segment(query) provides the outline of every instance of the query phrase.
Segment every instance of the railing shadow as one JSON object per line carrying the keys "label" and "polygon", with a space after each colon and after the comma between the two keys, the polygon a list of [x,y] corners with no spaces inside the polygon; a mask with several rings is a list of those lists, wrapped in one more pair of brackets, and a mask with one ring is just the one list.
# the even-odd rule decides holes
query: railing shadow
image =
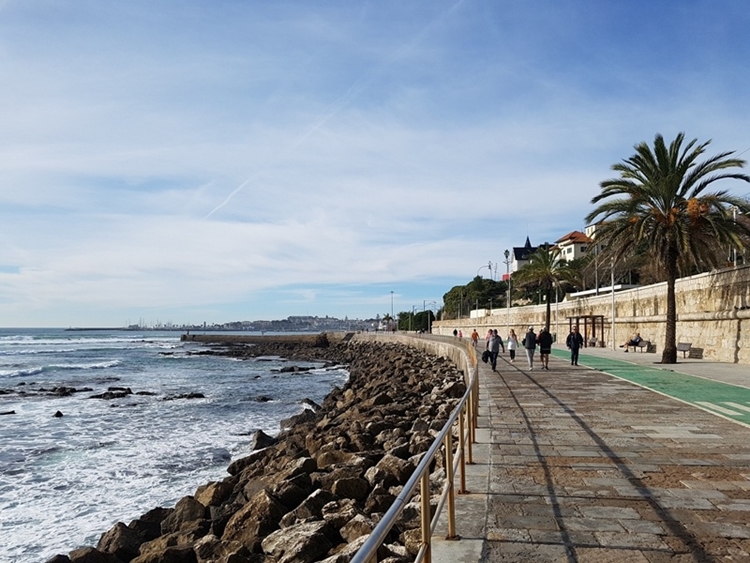
{"label": "railing shadow", "polygon": [[[590,438],[599,449],[612,463],[621,474],[634,488],[641,500],[645,501],[653,512],[672,534],[680,540],[696,562],[711,562],[715,559],[708,554],[692,532],[687,529],[670,511],[660,505],[647,484],[628,468],[627,462],[608,445],[605,439],[598,434],[563,400],[528,373],[516,366],[517,371],[562,409]],[[565,518],[553,479],[551,469],[539,444],[534,425],[507,379],[500,373],[500,379],[503,383],[506,391],[512,399],[522,416],[529,433],[537,459],[544,472],[546,487],[554,515],[560,529],[562,540],[566,548],[568,561],[577,563],[579,559],[576,550],[576,545],[565,525]]]}

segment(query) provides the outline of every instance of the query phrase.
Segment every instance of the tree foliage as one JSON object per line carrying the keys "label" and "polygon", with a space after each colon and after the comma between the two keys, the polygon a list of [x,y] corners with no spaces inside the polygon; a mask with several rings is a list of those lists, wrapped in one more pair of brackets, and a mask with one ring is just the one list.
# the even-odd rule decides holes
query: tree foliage
{"label": "tree foliage", "polygon": [[588,223],[599,221],[596,234],[597,241],[604,246],[603,254],[615,263],[647,255],[651,265],[667,280],[666,337],[661,363],[676,363],[676,302],[674,289],[677,276],[690,274],[703,268],[726,265],[726,248],[744,248],[750,234],[743,221],[734,221],[734,210],[744,214],[750,212],[750,204],[746,198],[736,197],[723,190],[709,192],[708,188],[718,181],[731,179],[750,182],[750,176],[729,170],[745,166],[745,161],[732,157],[734,152],[724,152],[699,161],[711,141],[697,144],[697,138],[684,145],[684,133],[680,133],[668,146],[660,133],[655,136],[653,150],[645,141],[635,145],[635,155],[611,167],[619,177],[601,182],[601,193],[592,199],[592,204],[600,204],[585,218]]}
{"label": "tree foliage", "polygon": [[559,249],[546,245],[542,245],[530,256],[528,262],[513,274],[512,280],[517,286],[536,289],[544,296],[546,307],[545,327],[549,330],[550,323],[552,295],[555,289],[562,292],[562,282],[572,282],[578,278],[577,271],[571,269],[566,261],[560,258]]}
{"label": "tree foliage", "polygon": [[443,296],[444,307],[443,318],[450,319],[456,319],[460,316],[467,317],[470,310],[478,308],[497,308],[504,307],[506,303],[507,282],[497,281],[477,276],[471,282],[462,286],[455,286]]}

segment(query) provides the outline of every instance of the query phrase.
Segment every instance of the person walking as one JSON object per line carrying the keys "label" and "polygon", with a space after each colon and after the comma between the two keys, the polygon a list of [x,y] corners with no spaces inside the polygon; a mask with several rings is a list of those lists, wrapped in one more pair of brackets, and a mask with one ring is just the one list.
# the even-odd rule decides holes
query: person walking
{"label": "person walking", "polygon": [[486,332],[485,339],[486,343],[485,348],[487,350],[489,350],[489,342],[491,337],[493,333],[493,329],[488,329],[487,334]]}
{"label": "person walking", "polygon": [[498,334],[497,330],[493,330],[489,342],[489,346],[490,356],[492,371],[496,371],[497,357],[498,359],[499,352],[502,346],[504,352],[504,346],[502,340]]}
{"label": "person walking", "polygon": [[566,344],[568,348],[571,352],[571,365],[578,365],[579,350],[583,345],[584,341],[582,336],[579,332],[576,325],[568,336],[566,340]]}
{"label": "person walking", "polygon": [[525,349],[529,368],[530,371],[533,370],[533,364],[537,341],[537,336],[533,329],[533,326],[529,326],[528,330],[523,339],[522,343]]}
{"label": "person walking", "polygon": [[518,339],[514,329],[510,329],[508,337],[508,349],[511,363],[514,363],[516,351],[518,347]]}
{"label": "person walking", "polygon": [[542,369],[549,370],[548,363],[549,365],[549,359],[553,342],[552,335],[546,327],[542,327],[538,336],[537,341],[540,351],[540,358],[542,366]]}
{"label": "person walking", "polygon": [[477,348],[479,334],[475,328],[472,333],[471,336],[472,344],[475,349]]}

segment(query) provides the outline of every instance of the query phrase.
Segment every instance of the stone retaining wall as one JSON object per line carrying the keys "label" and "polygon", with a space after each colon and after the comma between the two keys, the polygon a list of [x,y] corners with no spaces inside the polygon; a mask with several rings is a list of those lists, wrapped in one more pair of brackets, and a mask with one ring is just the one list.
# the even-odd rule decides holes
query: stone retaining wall
{"label": "stone retaining wall", "polygon": [[[676,286],[678,319],[677,326],[677,342],[691,342],[694,349],[706,359],[750,365],[750,265],[696,275],[678,280]],[[655,345],[654,351],[661,353],[665,338],[666,282],[614,293],[614,332],[612,323],[613,313],[612,293],[560,302],[552,305],[550,330],[562,339],[569,333],[569,317],[588,315],[604,315],[604,334],[598,336],[608,347],[621,344],[636,332]],[[480,318],[440,321],[433,322],[433,334],[450,335],[454,329],[461,330],[466,339],[476,327],[482,339],[488,328],[496,328],[506,335],[509,326],[521,337],[529,325],[542,326],[546,312],[545,304],[494,310],[492,315]]]}

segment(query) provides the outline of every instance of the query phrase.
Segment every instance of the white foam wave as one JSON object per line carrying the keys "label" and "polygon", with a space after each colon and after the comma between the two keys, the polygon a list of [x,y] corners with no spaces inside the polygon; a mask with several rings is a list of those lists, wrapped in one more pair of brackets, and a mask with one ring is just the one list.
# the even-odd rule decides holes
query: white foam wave
{"label": "white foam wave", "polygon": [[32,367],[14,370],[0,370],[0,376],[15,377],[21,377],[38,374],[44,372],[44,367],[40,366]]}
{"label": "white foam wave", "polygon": [[120,365],[121,361],[119,360],[112,360],[110,361],[98,362],[94,363],[72,364],[52,364],[48,367],[52,369],[71,370],[86,370],[93,369],[91,370],[106,369]]}

